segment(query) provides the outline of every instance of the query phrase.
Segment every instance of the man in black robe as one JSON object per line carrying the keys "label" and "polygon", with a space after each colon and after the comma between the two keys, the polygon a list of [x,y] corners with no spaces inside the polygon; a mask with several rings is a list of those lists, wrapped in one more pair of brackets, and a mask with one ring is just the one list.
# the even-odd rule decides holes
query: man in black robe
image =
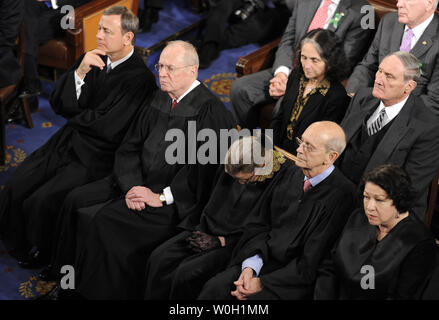
{"label": "man in black robe", "polygon": [[[149,107],[145,108],[127,134],[116,155],[113,175],[72,191],[66,199],[61,217],[64,221],[58,223],[59,229],[54,269],[57,274],[64,263],[74,264],[77,291],[88,299],[116,299],[141,298],[143,294],[144,274],[149,253],[157,246],[177,233],[177,225],[186,228],[193,228],[209,198],[220,157],[209,150],[211,161],[205,164],[199,162],[201,141],[196,137],[201,130],[208,131],[219,137],[220,129],[230,129],[236,126],[231,114],[216,96],[197,80],[198,68],[198,56],[194,47],[185,41],[175,41],[169,43],[162,52],[157,67],[162,91],[157,91]],[[78,225],[76,249],[76,261],[69,260],[75,249],[75,234],[70,233]],[[178,161],[173,163],[176,143]],[[60,290],[58,286],[52,292],[55,297]],[[77,211],[77,208],[92,206]]]}
{"label": "man in black robe", "polygon": [[[203,210],[199,224],[193,231],[189,230],[183,231],[154,250],[147,264],[145,299],[195,299],[198,295],[206,281],[217,273],[225,269],[230,259],[234,247],[242,234],[244,227],[247,223],[254,223],[260,220],[258,216],[252,214],[258,206],[259,200],[265,192],[269,192],[282,183],[289,183],[284,178],[286,173],[293,164],[277,151],[267,149],[263,154],[265,159],[264,163],[256,161],[250,156],[262,150],[256,137],[245,137],[232,145],[227,154],[225,167],[221,166],[217,175],[216,184],[208,203]],[[262,166],[266,167],[265,171]]]}
{"label": "man in black robe", "polygon": [[343,131],[336,123],[326,121],[313,123],[303,134],[298,148],[296,166],[289,171],[289,184],[280,190],[274,190],[273,196],[265,198],[260,207],[261,212],[266,214],[266,223],[248,226],[234,252],[234,256],[230,267],[209,280],[205,285],[198,299],[230,299],[234,296],[240,300],[253,299],[302,299],[311,298],[318,265],[341,231],[354,203],[354,186],[333,164],[346,145]]}
{"label": "man in black robe", "polygon": [[[20,259],[22,267],[36,267],[46,258],[51,245],[54,223],[65,195],[74,188],[106,176],[111,172],[115,152],[140,106],[157,88],[154,77],[134,50],[135,33],[138,26],[138,18],[124,7],[114,7],[106,10],[100,21],[97,34],[98,48],[85,54],[60,80],[51,96],[50,102],[54,111],[67,119],[67,123],[59,130],[41,147],[34,152],[25,160],[6,184],[0,196],[0,236],[6,248],[10,254]],[[28,258],[25,253],[33,246],[41,249],[32,250]]]}

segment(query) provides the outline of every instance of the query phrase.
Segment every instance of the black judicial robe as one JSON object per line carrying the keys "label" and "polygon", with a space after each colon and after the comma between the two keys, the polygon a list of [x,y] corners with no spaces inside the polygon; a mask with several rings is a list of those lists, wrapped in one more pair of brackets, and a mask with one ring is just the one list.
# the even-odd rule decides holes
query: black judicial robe
{"label": "black judicial robe", "polygon": [[293,164],[281,157],[283,164],[279,163],[274,176],[253,184],[241,184],[224,171],[224,166],[220,167],[219,178],[208,202],[201,215],[200,223],[195,229],[214,236],[224,236],[226,243],[225,247],[217,248],[200,253],[196,253],[189,249],[185,240],[192,232],[184,231],[156,248],[147,263],[145,299],[195,299],[201,290],[204,282],[226,267],[230,260],[232,251],[240,237],[246,224],[259,222],[260,217],[252,213],[260,213],[256,209],[264,192],[271,189],[282,180],[287,167]]}
{"label": "black judicial robe", "polygon": [[[337,244],[332,252],[332,259],[326,259],[320,268],[315,291],[315,299],[420,299],[424,289],[431,275],[436,264],[436,248],[431,234],[422,222],[413,214],[402,220],[381,240],[377,240],[376,227],[369,224],[363,209],[359,208],[353,212]],[[372,274],[374,278],[374,289],[361,288],[366,284],[371,285]],[[370,267],[373,267],[373,275]]]}
{"label": "black judicial robe", "polygon": [[82,58],[61,78],[51,96],[50,102],[54,111],[67,119],[67,123],[61,128],[41,147],[35,151],[18,167],[0,195],[0,235],[7,249],[12,255],[14,251],[26,251],[30,245],[46,248],[50,248],[51,238],[56,218],[64,197],[73,188],[101,178],[111,173],[114,160],[114,154],[134,117],[143,103],[157,87],[153,75],[135,52],[131,57],[108,73],[95,67],[86,75],[79,100],[77,100],[73,74]]}
{"label": "black judicial robe", "polygon": [[303,192],[304,176],[300,168],[293,167],[288,171],[289,178],[275,188],[272,194],[266,196],[259,210],[266,214],[265,223],[248,226],[234,250],[232,261],[229,268],[218,274],[207,283],[200,294],[199,299],[231,299],[230,291],[234,289],[233,281],[237,280],[241,272],[241,264],[245,259],[257,254],[263,258],[264,264],[259,275],[264,289],[248,299],[307,299],[312,297],[317,268],[321,260],[330,249],[342,230],[349,214],[353,208],[355,197],[354,185],[336,168],[328,177],[306,193]]}
{"label": "black judicial robe", "polygon": [[[87,227],[87,232],[78,229],[78,234],[86,233],[84,237],[78,238],[75,268],[77,272],[77,288],[82,295],[90,299],[113,299],[142,298],[146,264],[149,254],[155,247],[176,234],[178,225],[184,228],[193,227],[193,221],[199,221],[202,208],[206,205],[212,189],[214,177],[220,160],[218,155],[214,158],[215,164],[189,163],[187,157],[185,163],[169,164],[165,158],[166,150],[173,142],[164,140],[169,129],[180,129],[184,134],[187,145],[194,142],[188,131],[188,121],[195,121],[197,134],[201,129],[212,129],[219,138],[220,129],[230,129],[236,126],[231,114],[220,101],[204,85],[200,84],[190,92],[171,110],[171,99],[168,94],[158,90],[150,107],[145,109],[128,133],[126,138],[117,152],[114,171],[114,177],[120,196],[112,200],[97,211],[92,213],[93,217]],[[128,210],[124,197],[125,193],[135,186],[146,186],[156,193],[160,193],[169,185],[176,203],[157,208],[147,207],[141,211]],[[196,147],[197,151],[203,143],[197,142]],[[81,218],[80,210],[79,220],[88,218]]]}
{"label": "black judicial robe", "polygon": [[18,60],[14,52],[14,46],[20,31],[21,24],[23,19],[23,12],[24,0],[2,0],[0,3],[0,88],[15,84],[20,79],[21,69]]}

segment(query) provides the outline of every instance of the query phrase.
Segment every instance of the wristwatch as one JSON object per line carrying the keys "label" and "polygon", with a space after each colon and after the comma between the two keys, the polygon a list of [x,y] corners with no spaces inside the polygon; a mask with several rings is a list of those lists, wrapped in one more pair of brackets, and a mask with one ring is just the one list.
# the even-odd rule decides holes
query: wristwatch
{"label": "wristwatch", "polygon": [[163,203],[166,202],[166,198],[164,194],[162,192],[159,196],[159,200]]}

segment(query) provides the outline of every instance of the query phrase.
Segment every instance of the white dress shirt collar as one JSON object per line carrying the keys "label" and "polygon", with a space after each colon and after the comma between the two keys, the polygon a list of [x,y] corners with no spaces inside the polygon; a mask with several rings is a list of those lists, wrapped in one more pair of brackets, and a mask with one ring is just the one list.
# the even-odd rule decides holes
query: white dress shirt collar
{"label": "white dress shirt collar", "polygon": [[111,68],[112,70],[122,63],[129,59],[133,54],[134,53],[134,49],[132,49],[126,56],[114,62],[111,61],[109,57],[107,57],[107,67],[110,63],[111,64]]}
{"label": "white dress shirt collar", "polygon": [[[430,17],[420,24],[412,29],[414,35],[411,42],[411,49],[415,46],[417,42],[421,37],[424,32],[433,19],[434,18],[434,14],[433,13]],[[409,29],[407,25],[406,24],[404,31],[405,32]]]}

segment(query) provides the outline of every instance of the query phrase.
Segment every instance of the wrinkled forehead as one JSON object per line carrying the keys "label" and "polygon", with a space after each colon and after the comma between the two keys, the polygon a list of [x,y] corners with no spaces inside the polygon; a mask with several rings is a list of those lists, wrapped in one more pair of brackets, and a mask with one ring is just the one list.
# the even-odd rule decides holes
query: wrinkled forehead
{"label": "wrinkled forehead", "polygon": [[383,72],[393,75],[397,77],[399,75],[403,75],[405,71],[405,68],[403,64],[400,59],[396,56],[394,55],[390,55],[392,56],[389,56],[384,59],[383,60],[379,66],[379,68],[383,70]]}
{"label": "wrinkled forehead", "polygon": [[183,63],[184,63],[184,49],[178,46],[174,45],[166,47],[165,47],[160,56],[159,62],[163,64],[177,66]]}
{"label": "wrinkled forehead", "polygon": [[102,28],[106,28],[111,30],[113,31],[118,30],[122,30],[121,23],[121,16],[119,15],[102,15],[102,16],[99,22],[99,26]]}

